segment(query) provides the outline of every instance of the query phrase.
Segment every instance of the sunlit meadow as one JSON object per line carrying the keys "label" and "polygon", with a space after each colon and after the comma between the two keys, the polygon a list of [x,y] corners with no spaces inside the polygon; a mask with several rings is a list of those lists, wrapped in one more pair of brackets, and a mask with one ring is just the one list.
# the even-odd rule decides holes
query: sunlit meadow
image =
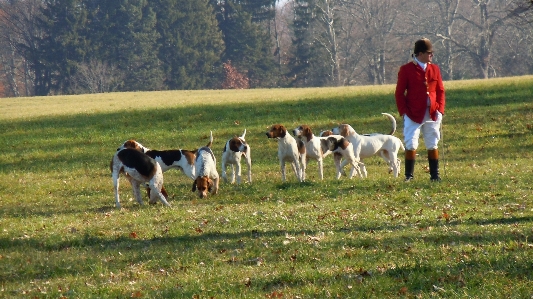
{"label": "sunlit meadow", "polygon": [[[388,173],[385,163],[378,157],[365,160],[369,177],[336,180],[332,157],[325,158],[324,180],[319,180],[316,161],[309,161],[306,183],[298,183],[292,170],[288,169],[288,182],[282,184],[275,140],[268,140],[265,133],[272,124],[280,123],[291,129],[306,123],[317,133],[341,123],[350,123],[358,133],[389,132],[391,125],[381,112],[395,114],[399,126],[395,136],[402,138],[402,121],[397,115],[392,86],[286,89],[175,91],[0,99],[0,297],[11,298],[531,298],[533,294],[533,212],[532,193],[533,171],[533,76],[511,78],[446,82],[447,104],[440,147],[442,183],[430,183],[425,148],[419,148],[414,181],[408,184]],[[165,172],[165,186],[169,193],[170,209],[159,204],[141,206],[133,199],[129,182],[121,178],[120,192],[123,209],[115,209],[109,163],[118,145],[132,138],[153,149],[195,149],[207,143],[210,130],[214,135],[213,149],[220,165],[222,149],[226,140],[245,131],[252,150],[253,182],[236,185],[222,182],[219,194],[200,200],[191,191],[192,181],[177,170]]]}

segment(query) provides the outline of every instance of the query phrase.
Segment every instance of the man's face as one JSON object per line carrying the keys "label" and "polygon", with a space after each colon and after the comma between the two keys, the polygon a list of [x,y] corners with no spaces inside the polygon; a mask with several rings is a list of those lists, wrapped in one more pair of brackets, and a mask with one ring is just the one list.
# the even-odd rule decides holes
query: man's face
{"label": "man's face", "polygon": [[417,58],[420,62],[425,63],[432,62],[433,56],[433,52],[431,51],[428,51],[424,52],[420,52],[417,57]]}

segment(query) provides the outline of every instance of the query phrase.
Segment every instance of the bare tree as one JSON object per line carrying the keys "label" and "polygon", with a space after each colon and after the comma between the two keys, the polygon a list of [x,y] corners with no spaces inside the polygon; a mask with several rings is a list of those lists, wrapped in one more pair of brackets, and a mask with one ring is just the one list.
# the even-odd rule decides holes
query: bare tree
{"label": "bare tree", "polygon": [[[294,17],[293,12],[293,8],[294,2],[291,0],[285,0],[279,1],[276,7],[276,13],[273,25],[271,31],[273,35],[274,43],[274,56],[276,56],[278,65],[278,70],[279,74],[284,74],[288,70],[284,69],[288,62],[288,55],[291,42],[291,36],[290,23]],[[281,82],[284,79],[280,79]]]}
{"label": "bare tree", "polygon": [[459,6],[454,19],[464,21],[465,25],[459,32],[438,33],[437,36],[447,43],[451,43],[450,47],[453,45],[458,52],[468,54],[478,71],[478,77],[483,78],[495,77],[499,74],[493,72],[491,76],[492,64],[492,53],[493,47],[498,31],[504,31],[514,17],[524,12],[523,6],[516,6],[513,0],[470,0],[467,6]]}
{"label": "bare tree", "polygon": [[0,42],[2,49],[0,52],[2,62],[4,66],[4,76],[5,84],[10,90],[10,95],[15,96],[23,95],[27,96],[35,94],[37,81],[45,75],[38,70],[43,69],[35,66],[40,63],[37,57],[38,49],[38,41],[42,36],[42,31],[37,24],[43,2],[39,0],[11,0],[9,1],[0,1],[0,9],[2,16],[0,23]]}
{"label": "bare tree", "polygon": [[[439,38],[444,50],[442,54],[439,53],[439,59],[443,77],[444,80],[451,80],[454,76],[454,58],[458,55],[454,50],[454,44],[447,37],[454,36],[456,27],[462,27],[465,25],[457,23],[461,21],[457,18],[461,0],[435,0],[434,2],[438,9],[437,17],[441,19],[438,20],[439,27],[438,25],[437,30],[435,35]],[[464,21],[460,22],[464,24]]]}
{"label": "bare tree", "polygon": [[77,94],[86,93],[100,93],[116,91],[123,80],[125,76],[122,72],[112,65],[96,60],[92,60],[89,62],[78,65],[77,71],[73,79],[73,88],[72,92]]}
{"label": "bare tree", "polygon": [[341,0],[318,0],[315,7],[319,12],[318,18],[321,29],[320,31],[315,32],[314,40],[324,48],[327,52],[329,56],[330,70],[330,76],[334,85],[338,86],[342,84],[340,76],[339,43],[338,45],[337,32],[340,25],[336,23],[338,20],[338,14],[343,8]]}
{"label": "bare tree", "polygon": [[[404,1],[381,0],[357,0],[353,1],[345,1],[346,13],[343,19],[343,39],[340,43],[345,50],[343,54],[345,63],[345,73],[349,79],[349,82],[357,82],[369,84],[384,84],[391,79],[392,68],[397,56],[400,41],[397,35],[397,25],[400,14],[398,13],[404,6]],[[365,75],[367,80],[362,80]],[[355,80],[354,76],[360,78]]]}

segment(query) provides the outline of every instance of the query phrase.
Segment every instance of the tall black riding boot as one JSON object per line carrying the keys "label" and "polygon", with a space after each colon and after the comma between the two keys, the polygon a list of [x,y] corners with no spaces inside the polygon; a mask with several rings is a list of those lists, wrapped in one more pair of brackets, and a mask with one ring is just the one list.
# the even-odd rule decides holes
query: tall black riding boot
{"label": "tall black riding boot", "polygon": [[405,153],[405,182],[407,182],[411,181],[414,177],[414,168],[415,164],[416,150],[406,150]]}
{"label": "tall black riding boot", "polygon": [[440,182],[441,180],[440,176],[439,175],[439,158],[438,149],[433,149],[435,150],[428,150],[428,158],[430,173],[430,181],[435,182]]}

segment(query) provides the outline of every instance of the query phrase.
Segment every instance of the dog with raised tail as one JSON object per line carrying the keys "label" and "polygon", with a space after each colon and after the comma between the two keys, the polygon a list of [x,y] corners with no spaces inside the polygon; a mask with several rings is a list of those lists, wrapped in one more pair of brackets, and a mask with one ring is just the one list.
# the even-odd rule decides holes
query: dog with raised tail
{"label": "dog with raised tail", "polygon": [[163,177],[162,170],[159,163],[144,153],[138,150],[130,148],[124,148],[117,151],[114,155],[111,163],[112,177],[114,186],[115,198],[115,203],[117,208],[121,208],[119,196],[119,177],[121,173],[124,173],[132,186],[134,197],[139,204],[143,205],[140,189],[140,185],[148,184],[150,189],[149,196],[150,197],[149,204],[155,204],[158,199],[166,206],[170,206],[166,199],[168,196],[163,188]]}
{"label": "dog with raised tail", "polygon": [[[298,181],[303,183],[303,181],[300,163],[300,157],[302,154],[305,155],[304,147],[299,147],[296,140],[293,136],[290,135],[285,126],[279,124],[275,124],[266,132],[266,136],[271,139],[277,139],[278,143],[278,158],[280,162],[281,173],[283,182],[286,182],[286,172],[285,165],[288,161],[291,165]],[[299,151],[300,148],[302,152]]]}
{"label": "dog with raised tail", "polygon": [[221,166],[222,170],[221,175],[225,182],[228,182],[227,168],[231,167],[232,172],[229,180],[231,184],[235,183],[235,178],[237,183],[237,184],[241,184],[241,160],[243,156],[246,162],[247,166],[247,173],[248,183],[252,183],[251,162],[251,149],[245,140],[246,128],[243,134],[239,137],[240,136],[235,136],[227,141],[223,149]]}
{"label": "dog with raised tail", "polygon": [[[399,138],[391,135],[380,134],[360,135],[348,124],[342,124],[330,130],[335,134],[345,137],[353,146],[355,157],[359,159],[362,163],[364,159],[377,155],[383,158],[387,164],[389,169],[389,173],[393,173],[396,178],[400,171],[400,161],[398,158],[398,153],[400,149],[405,150],[403,143]],[[387,113],[382,113],[392,121],[393,127],[391,134],[395,132],[396,128],[396,122],[393,116]],[[362,170],[364,175],[366,176],[366,169],[363,163]]]}
{"label": "dog with raised tail", "polygon": [[210,134],[210,139],[209,143],[205,146],[198,149],[195,164],[196,162],[196,177],[193,184],[192,189],[192,193],[197,191],[199,198],[206,198],[209,192],[214,195],[218,193],[219,187],[219,175],[216,168],[216,159],[211,149],[212,144],[213,140],[212,130]]}

